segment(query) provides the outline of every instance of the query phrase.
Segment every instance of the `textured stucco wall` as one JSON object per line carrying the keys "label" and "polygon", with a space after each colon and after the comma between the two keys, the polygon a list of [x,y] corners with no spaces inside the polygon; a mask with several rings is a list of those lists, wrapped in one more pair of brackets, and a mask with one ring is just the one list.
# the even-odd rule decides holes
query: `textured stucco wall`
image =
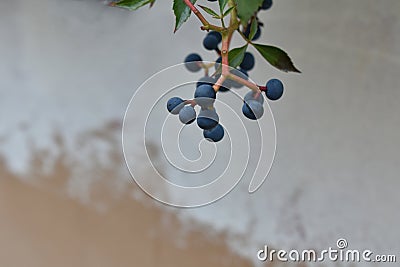
{"label": "textured stucco wall", "polygon": [[[278,137],[277,155],[267,183],[253,196],[244,195],[245,185],[214,205],[200,209],[179,211],[183,218],[190,217],[210,223],[218,229],[249,235],[249,239],[232,245],[251,257],[253,251],[264,243],[279,247],[295,246],[301,248],[333,246],[339,237],[347,238],[351,246],[375,249],[382,253],[396,253],[400,250],[398,203],[399,174],[400,98],[400,2],[396,0],[379,1],[360,0],[354,1],[278,0],[272,10],[261,15],[266,25],[262,40],[283,47],[302,71],[301,75],[287,74],[274,70],[259,58],[252,78],[263,83],[271,76],[281,77],[287,88],[284,99],[271,105],[276,122]],[[111,119],[121,119],[129,99],[136,88],[148,77],[161,69],[181,62],[185,55],[192,51],[202,51],[201,42],[203,34],[194,30],[200,24],[194,17],[173,36],[173,18],[170,1],[158,1],[152,10],[144,9],[140,12],[132,13],[104,6],[101,1],[2,0],[0,4],[0,107],[1,121],[0,128],[1,144],[0,149],[11,169],[18,173],[24,173],[29,163],[31,146],[46,149],[51,156],[59,154],[50,137],[56,129],[65,138],[72,152],[80,147],[73,142],[79,133],[94,128]],[[74,180],[79,185],[69,185],[80,199],[90,189],[91,178],[89,174],[85,179]],[[81,165],[88,161],[83,151],[75,155],[82,158]],[[102,143],[95,150],[107,150]],[[209,53],[204,59],[215,60]]]}

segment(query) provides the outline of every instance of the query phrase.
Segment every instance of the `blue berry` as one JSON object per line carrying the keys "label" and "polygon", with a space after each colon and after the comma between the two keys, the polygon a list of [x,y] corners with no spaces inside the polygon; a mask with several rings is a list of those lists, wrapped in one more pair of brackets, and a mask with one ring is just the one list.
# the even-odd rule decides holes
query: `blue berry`
{"label": "blue berry", "polygon": [[[221,92],[225,92],[229,91],[232,87],[232,81],[227,79],[221,84],[223,85],[219,84],[220,86],[219,90],[217,91]],[[217,76],[216,74],[216,80],[215,84],[217,82],[221,75],[222,74],[218,74]]]}
{"label": "blue berry", "polygon": [[207,0],[210,2],[216,2],[218,0]]}
{"label": "blue berry", "polygon": [[251,53],[247,52],[246,52],[243,59],[242,63],[240,64],[240,68],[247,71],[252,70],[255,64],[255,59],[253,55]]}
{"label": "blue berry", "polygon": [[[261,93],[257,93],[253,91],[249,91],[246,95],[245,94],[244,101],[247,102],[251,100],[255,100],[259,102],[261,104],[265,103],[264,102],[264,99]],[[258,94],[258,97],[255,96]]]}
{"label": "blue berry", "polygon": [[192,72],[196,72],[200,70],[201,68],[201,67],[198,63],[202,61],[202,60],[201,56],[195,53],[192,53],[187,56],[184,61],[185,65],[185,66],[188,70]]}
{"label": "blue berry", "polygon": [[216,97],[216,93],[213,88],[212,85],[208,84],[203,84],[196,88],[194,96],[196,103],[202,107],[207,107],[211,106],[214,102]]}
{"label": "blue berry", "polygon": [[219,121],[219,117],[215,110],[216,109],[209,110],[211,109],[201,109],[201,110],[197,118],[197,123],[200,128],[203,129],[207,130],[213,128],[217,125]]}
{"label": "blue berry", "polygon": [[[239,69],[231,71],[231,73],[232,73],[239,77],[243,79],[248,80],[248,75],[247,71],[244,70],[240,68]],[[236,88],[240,88],[243,87],[243,84],[240,83],[235,81],[232,81],[232,87]]]}
{"label": "blue berry", "polygon": [[222,40],[222,36],[221,33],[215,31],[211,31],[206,35],[211,35],[216,37],[218,41],[219,44]]}
{"label": "blue berry", "polygon": [[273,100],[277,100],[283,95],[284,87],[281,81],[277,79],[272,79],[267,82],[266,87],[267,87],[265,93],[268,99]]}
{"label": "blue berry", "polygon": [[175,115],[179,113],[179,111],[183,108],[184,104],[184,100],[178,97],[173,97],[169,99],[167,103],[167,109],[170,113]]}
{"label": "blue berry", "polygon": [[214,50],[218,48],[218,44],[219,44],[217,37],[213,35],[206,35],[206,36],[203,41],[203,46],[208,50]]}
{"label": "blue berry", "polygon": [[222,60],[222,57],[220,57],[215,61],[215,65],[214,66],[216,71],[220,68]]}
{"label": "blue berry", "polygon": [[196,84],[196,87],[198,87],[203,84],[205,84],[214,85],[216,81],[215,78],[209,76],[205,76],[201,78],[200,78]]}
{"label": "blue berry", "polygon": [[240,68],[238,69],[238,73],[237,75],[242,78],[246,80],[248,80],[249,76],[246,70]]}
{"label": "blue berry", "polygon": [[223,140],[222,139],[224,135],[224,129],[219,123],[217,126],[209,130],[204,130],[203,133],[204,138],[205,138],[209,141],[213,142],[217,142],[221,140]]}
{"label": "blue berry", "polygon": [[[261,35],[261,28],[259,24],[257,27],[257,30],[253,38],[252,37],[252,41],[256,41]],[[246,38],[248,38],[250,34],[250,28],[251,28],[250,24],[248,24],[245,31],[242,33],[244,34]]]}
{"label": "blue berry", "polygon": [[179,115],[179,119],[182,123],[187,124],[191,124],[196,118],[196,113],[193,107],[189,105],[187,106],[185,106],[180,110]]}
{"label": "blue berry", "polygon": [[229,82],[228,79],[227,81],[226,79],[220,87],[218,91],[221,92],[225,92],[229,91],[232,86]]}
{"label": "blue berry", "polygon": [[262,117],[263,113],[264,113],[264,109],[262,104],[256,100],[250,100],[245,102],[244,103],[242,109],[243,114],[248,118],[252,120],[256,120]]}
{"label": "blue berry", "polygon": [[230,80],[225,80],[222,84],[219,89],[219,92],[225,92],[229,91],[232,87],[232,83],[231,85]]}
{"label": "blue berry", "polygon": [[264,0],[261,7],[262,10],[269,10],[267,9],[271,8],[272,4],[272,0]]}

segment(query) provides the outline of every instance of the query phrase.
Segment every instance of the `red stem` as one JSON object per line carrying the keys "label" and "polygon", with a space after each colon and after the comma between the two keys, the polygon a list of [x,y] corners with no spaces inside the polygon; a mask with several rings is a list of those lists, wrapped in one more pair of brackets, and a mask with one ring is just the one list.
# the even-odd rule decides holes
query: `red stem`
{"label": "red stem", "polygon": [[259,86],[259,89],[262,91],[267,91],[267,87],[265,86]]}
{"label": "red stem", "polygon": [[191,10],[199,19],[203,24],[205,26],[209,24],[208,22],[196,7],[192,4],[190,0],[183,0],[185,3]]}
{"label": "red stem", "polygon": [[221,31],[225,29],[209,23],[201,13],[193,4],[190,0],[183,0],[185,3],[190,9],[199,19],[203,25],[201,28],[203,30],[215,30],[220,32]]}
{"label": "red stem", "polygon": [[228,78],[241,84],[256,92],[260,92],[261,88],[258,85],[251,82],[238,76],[234,74],[230,73],[227,78]]}

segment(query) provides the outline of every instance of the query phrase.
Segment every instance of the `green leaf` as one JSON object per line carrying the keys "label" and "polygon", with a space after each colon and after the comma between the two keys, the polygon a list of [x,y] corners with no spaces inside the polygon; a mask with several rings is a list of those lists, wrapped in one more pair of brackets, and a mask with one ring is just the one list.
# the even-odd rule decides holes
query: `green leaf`
{"label": "green leaf", "polygon": [[233,7],[235,6],[231,7],[227,10],[224,12],[223,17],[225,17],[236,7]]}
{"label": "green leaf", "polygon": [[243,60],[245,53],[247,49],[248,45],[247,44],[242,47],[236,48],[235,48],[230,51],[229,52],[228,56],[229,64],[232,68],[235,68],[241,64]]}
{"label": "green leaf", "polygon": [[205,6],[199,5],[202,9],[215,18],[220,18],[220,15],[210,8],[209,8]]}
{"label": "green leaf", "polygon": [[228,0],[219,0],[220,13],[222,14],[224,9],[225,9],[226,6],[228,2]]}
{"label": "green leaf", "polygon": [[253,39],[257,31],[258,25],[257,19],[255,18],[254,17],[250,26],[250,30],[248,39],[251,40]]}
{"label": "green leaf", "polygon": [[252,16],[254,16],[263,2],[263,0],[235,0],[237,7],[238,16],[241,20],[242,25],[247,25]]}
{"label": "green leaf", "polygon": [[135,10],[145,5],[150,3],[150,7],[151,6],[154,4],[155,0],[122,0],[117,2],[113,2],[109,5],[128,9],[131,10]]}
{"label": "green leaf", "polygon": [[[190,8],[187,6],[183,0],[174,0],[173,5],[173,9],[176,19],[174,32],[175,32],[181,27],[183,23],[187,21],[187,20],[190,16],[191,12]],[[197,1],[195,0],[190,0],[193,4]]]}
{"label": "green leaf", "polygon": [[296,72],[300,73],[300,72],[294,65],[287,53],[282,50],[279,48],[273,46],[257,44],[253,44],[253,45],[264,58],[272,65],[280,70],[284,71],[285,72]]}

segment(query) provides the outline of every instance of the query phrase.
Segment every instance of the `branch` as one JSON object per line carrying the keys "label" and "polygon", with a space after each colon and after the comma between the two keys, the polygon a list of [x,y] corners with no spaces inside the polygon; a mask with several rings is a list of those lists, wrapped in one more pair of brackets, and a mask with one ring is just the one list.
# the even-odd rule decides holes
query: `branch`
{"label": "branch", "polygon": [[228,3],[230,7],[235,7],[232,11],[231,14],[229,26],[226,31],[222,32],[222,45],[221,49],[222,67],[221,75],[216,83],[213,87],[215,91],[218,91],[220,87],[225,80],[230,74],[229,60],[228,56],[229,52],[229,48],[233,33],[239,26],[237,18],[237,15],[235,4],[233,0],[229,0]]}
{"label": "branch", "polygon": [[225,28],[214,25],[209,23],[201,13],[193,4],[190,0],[183,0],[185,3],[190,9],[199,19],[203,25],[201,28],[203,30],[212,30],[216,31],[221,32],[225,30]]}
{"label": "branch", "polygon": [[247,87],[255,92],[259,92],[261,91],[260,87],[256,84],[255,84],[248,80],[242,78],[234,74],[230,73],[227,77],[227,78],[239,83]]}

